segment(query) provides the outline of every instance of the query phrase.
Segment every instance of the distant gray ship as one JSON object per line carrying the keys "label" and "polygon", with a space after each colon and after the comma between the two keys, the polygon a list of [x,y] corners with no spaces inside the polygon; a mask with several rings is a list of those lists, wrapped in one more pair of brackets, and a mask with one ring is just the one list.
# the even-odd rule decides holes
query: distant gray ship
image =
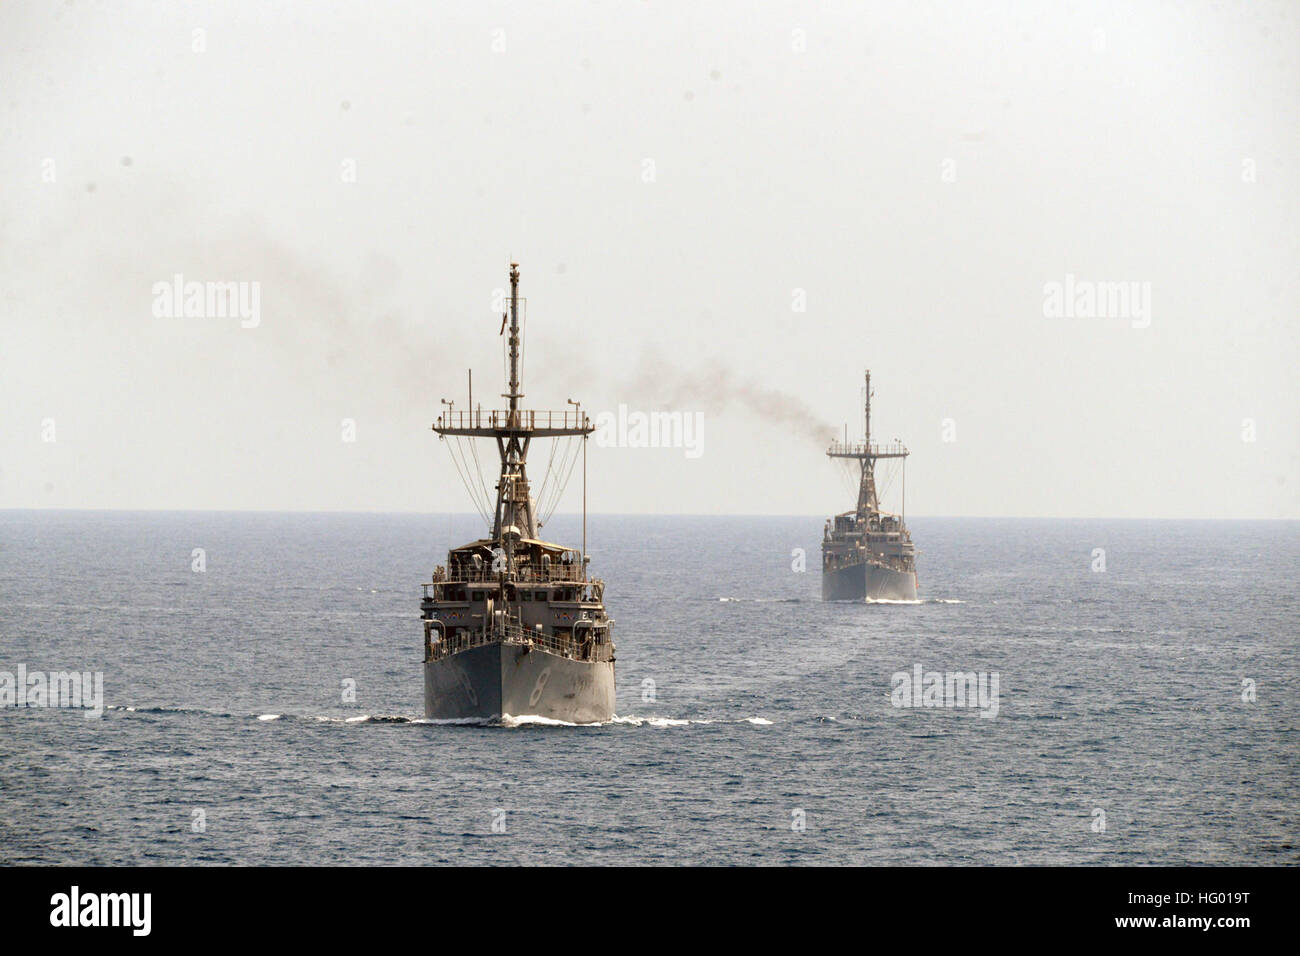
{"label": "distant gray ship", "polygon": [[[494,438],[501,461],[490,535],[449,551],[446,567],[439,566],[423,590],[425,716],[438,719],[489,719],[505,716],[537,716],[579,724],[610,720],[615,709],[615,652],[612,625],[603,605],[604,582],[588,577],[586,546],[586,439],[595,428],[576,402],[570,410],[552,412],[521,410],[519,270],[511,263],[509,314],[502,317],[502,335],[508,319],[508,408],[499,411],[474,408],[471,387],[469,411],[455,411],[451,402],[432,428],[444,440]],[[556,502],[579,451],[571,441],[557,463],[554,456],[563,438],[580,440],[583,463],[583,540],[581,552],[539,539],[538,499]],[[537,500],[531,494],[525,466],[531,442],[546,438],[556,439]],[[472,489],[471,460],[462,451],[467,488]]]}
{"label": "distant gray ship", "polygon": [[875,463],[883,459],[905,459],[909,453],[905,446],[896,441],[887,445],[872,445],[870,438],[870,404],[872,396],[869,371],[867,371],[864,410],[864,437],[861,443],[833,442],[827,452],[829,458],[857,460],[861,466],[857,508],[834,516],[826,522],[823,541],[822,600],[916,600],[918,590],[914,546],[901,514],[894,514],[880,510],[875,477]]}

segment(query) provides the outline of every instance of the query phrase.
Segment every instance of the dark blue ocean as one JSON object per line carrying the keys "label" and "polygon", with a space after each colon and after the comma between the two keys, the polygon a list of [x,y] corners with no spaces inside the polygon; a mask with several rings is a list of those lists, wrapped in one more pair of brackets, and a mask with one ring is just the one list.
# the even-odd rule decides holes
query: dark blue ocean
{"label": "dark blue ocean", "polygon": [[[590,546],[616,625],[619,720],[600,726],[464,726],[421,723],[420,585],[451,546],[479,536],[478,519],[461,516],[338,514],[0,512],[0,671],[102,671],[106,708],[99,720],[68,709],[0,707],[0,864],[1300,864],[1299,522],[912,519],[923,599],[919,604],[823,604],[818,597],[821,517],[591,517]],[[985,719],[977,708],[894,707],[890,675],[922,669],[998,674],[999,711]],[[570,516],[545,529],[550,540],[579,541],[578,521]],[[794,571],[797,548],[807,551],[807,572]]]}

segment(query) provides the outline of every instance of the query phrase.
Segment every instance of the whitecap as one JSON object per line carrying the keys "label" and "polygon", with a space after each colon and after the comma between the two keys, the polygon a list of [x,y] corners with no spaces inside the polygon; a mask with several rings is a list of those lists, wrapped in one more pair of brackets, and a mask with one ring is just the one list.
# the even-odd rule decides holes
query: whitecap
{"label": "whitecap", "polygon": [[685,726],[692,723],[691,720],[653,717],[645,720],[650,726],[655,727]]}

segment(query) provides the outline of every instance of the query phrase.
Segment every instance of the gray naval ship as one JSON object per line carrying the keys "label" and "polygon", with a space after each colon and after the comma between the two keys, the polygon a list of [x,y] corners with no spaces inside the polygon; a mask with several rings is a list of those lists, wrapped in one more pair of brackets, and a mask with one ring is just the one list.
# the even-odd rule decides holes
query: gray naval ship
{"label": "gray naval ship", "polygon": [[916,600],[918,587],[915,566],[915,549],[902,515],[881,511],[875,478],[875,465],[878,460],[905,459],[910,453],[900,441],[880,445],[871,443],[870,420],[871,391],[870,374],[867,370],[864,409],[864,438],[858,443],[834,441],[826,452],[829,458],[855,460],[860,466],[858,501],[854,510],[838,514],[826,522],[822,547],[822,600]]}
{"label": "gray naval ship", "polygon": [[[521,307],[518,264],[511,263],[509,313],[502,316],[501,335],[507,333],[507,409],[474,408],[471,387],[469,411],[457,411],[451,401],[432,429],[453,447],[493,438],[501,461],[489,536],[453,549],[423,589],[425,716],[434,719],[491,719],[504,716],[536,716],[578,724],[610,720],[615,709],[615,654],[612,625],[603,605],[604,582],[589,577],[586,547],[586,439],[595,427],[577,403],[564,411],[534,411],[520,408]],[[557,502],[567,475],[580,451],[583,461],[583,539],[581,551],[541,540],[537,500]],[[532,442],[554,438],[544,480],[535,499],[525,469]],[[462,457],[466,477],[473,457]]]}

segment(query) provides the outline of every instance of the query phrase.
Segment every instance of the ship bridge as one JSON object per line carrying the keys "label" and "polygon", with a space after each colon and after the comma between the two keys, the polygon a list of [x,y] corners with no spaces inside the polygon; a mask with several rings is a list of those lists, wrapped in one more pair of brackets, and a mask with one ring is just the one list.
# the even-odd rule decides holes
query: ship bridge
{"label": "ship bridge", "polygon": [[505,562],[505,554],[498,541],[491,539],[481,539],[451,550],[448,554],[450,567],[435,571],[434,580],[491,582],[498,581],[548,581],[585,583],[584,569],[577,549],[535,539],[522,538],[515,542],[513,566],[507,569]]}

